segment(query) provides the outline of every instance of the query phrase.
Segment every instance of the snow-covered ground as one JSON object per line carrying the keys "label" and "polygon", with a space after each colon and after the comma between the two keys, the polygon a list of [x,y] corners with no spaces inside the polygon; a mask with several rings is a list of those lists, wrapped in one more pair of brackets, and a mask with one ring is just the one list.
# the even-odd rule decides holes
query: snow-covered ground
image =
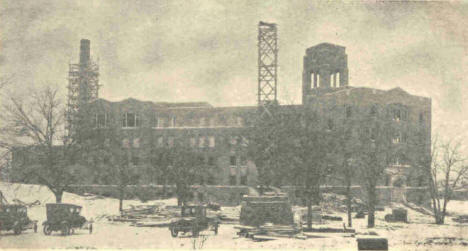
{"label": "snow-covered ground", "polygon": [[[56,233],[51,236],[45,236],[40,228],[37,234],[29,230],[17,236],[9,232],[2,232],[0,239],[0,248],[119,248],[132,249],[139,248],[192,249],[194,245],[194,240],[190,235],[172,238],[167,228],[151,228],[133,227],[125,223],[108,222],[103,216],[118,214],[118,200],[114,199],[92,196],[79,196],[75,194],[65,193],[63,199],[63,203],[71,203],[83,206],[82,215],[89,219],[95,219],[93,235],[88,234],[86,230],[82,230],[71,236],[63,237]],[[376,227],[372,229],[366,229],[366,219],[353,219],[353,226],[360,235],[375,231],[379,236],[388,237],[390,250],[468,250],[462,243],[468,243],[468,226],[452,222],[451,217],[447,217],[447,224],[440,226],[432,224],[433,220],[430,216],[408,209],[410,224],[402,223],[388,223],[383,220],[385,215],[390,212],[390,208],[383,212],[377,212],[376,219]],[[203,233],[196,241],[195,245],[199,246],[206,237],[203,248],[214,249],[258,249],[262,248],[273,249],[302,249],[325,250],[357,250],[356,238],[348,237],[343,234],[325,234],[317,233],[315,238],[305,240],[284,238],[277,240],[262,242],[255,242],[250,239],[238,238],[233,225],[220,225],[219,234],[215,236],[209,231]],[[41,224],[45,219],[45,203],[54,203],[55,199],[52,193],[45,187],[34,185],[24,185],[0,183],[0,189],[10,202],[15,198],[27,203],[39,200],[42,205],[29,208],[28,213],[33,220],[38,220]],[[467,213],[468,201],[450,201],[449,206],[450,213]],[[176,205],[175,199],[160,201],[149,201],[144,203],[134,200],[125,200],[124,208],[132,205],[153,204],[163,202],[167,205]],[[434,244],[425,244],[429,238],[446,238],[459,238],[454,240],[457,244],[448,245]],[[336,214],[346,219],[346,215],[341,212]],[[334,222],[334,226],[340,226],[342,222]]]}

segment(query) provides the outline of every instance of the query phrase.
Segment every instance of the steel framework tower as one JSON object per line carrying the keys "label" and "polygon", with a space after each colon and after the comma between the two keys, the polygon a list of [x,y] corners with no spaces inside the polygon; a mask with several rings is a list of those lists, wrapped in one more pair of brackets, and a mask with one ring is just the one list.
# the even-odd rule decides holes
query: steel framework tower
{"label": "steel framework tower", "polygon": [[275,23],[267,23],[260,21],[258,27],[258,106],[264,108],[262,114],[266,112],[269,113],[267,106],[277,103],[277,59],[278,55],[277,38],[277,28]]}
{"label": "steel framework tower", "polygon": [[98,98],[99,88],[99,68],[98,64],[92,61],[90,57],[90,41],[86,39],[82,39],[80,42],[80,59],[79,64],[69,64],[68,89],[67,119],[67,134],[71,136],[82,118],[83,114],[80,114],[80,109],[85,104],[95,100]]}

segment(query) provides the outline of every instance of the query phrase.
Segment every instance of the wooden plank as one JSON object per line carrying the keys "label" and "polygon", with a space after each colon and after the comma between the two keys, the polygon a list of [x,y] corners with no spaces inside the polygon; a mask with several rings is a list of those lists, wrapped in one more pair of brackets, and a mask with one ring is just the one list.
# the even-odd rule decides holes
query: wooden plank
{"label": "wooden plank", "polygon": [[235,225],[234,228],[236,229],[240,229],[253,230],[257,229],[256,227],[243,225]]}
{"label": "wooden plank", "polygon": [[277,237],[270,236],[266,235],[262,235],[256,234],[257,235],[253,235],[253,239],[258,240],[279,240],[279,238]]}

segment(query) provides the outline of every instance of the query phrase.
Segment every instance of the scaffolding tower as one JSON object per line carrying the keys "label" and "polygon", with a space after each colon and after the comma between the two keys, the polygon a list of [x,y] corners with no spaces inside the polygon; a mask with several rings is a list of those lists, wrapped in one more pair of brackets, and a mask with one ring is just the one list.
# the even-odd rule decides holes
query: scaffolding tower
{"label": "scaffolding tower", "polygon": [[277,63],[278,59],[277,34],[277,26],[273,23],[268,23],[260,21],[258,27],[258,105],[261,110],[261,114],[267,113],[270,114],[268,107],[277,104]]}
{"label": "scaffolding tower", "polygon": [[97,63],[92,61],[90,57],[90,41],[86,39],[82,39],[80,45],[80,60],[78,64],[69,64],[68,89],[68,99],[66,116],[67,120],[67,124],[66,127],[68,136],[71,136],[76,130],[76,126],[80,124],[81,119],[83,119],[83,114],[81,114],[81,109],[84,105],[97,99],[99,91],[99,67]]}

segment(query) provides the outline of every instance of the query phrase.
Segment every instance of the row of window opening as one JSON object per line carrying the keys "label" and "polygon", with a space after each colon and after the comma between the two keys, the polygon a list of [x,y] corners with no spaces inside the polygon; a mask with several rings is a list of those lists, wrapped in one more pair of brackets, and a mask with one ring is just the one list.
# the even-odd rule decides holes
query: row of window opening
{"label": "row of window opening", "polygon": [[[201,117],[197,119],[179,119],[175,116],[155,116],[154,124],[153,128],[166,128],[189,127],[198,127],[202,128],[209,127],[240,127],[244,126],[244,119],[240,116],[228,118],[226,116],[222,116],[215,118],[211,117],[209,118],[205,117]],[[122,114],[122,118],[121,123],[122,128],[136,128],[141,127],[141,115],[138,113],[127,112]],[[104,128],[108,127],[109,122],[108,113],[99,113],[94,115],[94,121],[95,127],[100,128]]]}

